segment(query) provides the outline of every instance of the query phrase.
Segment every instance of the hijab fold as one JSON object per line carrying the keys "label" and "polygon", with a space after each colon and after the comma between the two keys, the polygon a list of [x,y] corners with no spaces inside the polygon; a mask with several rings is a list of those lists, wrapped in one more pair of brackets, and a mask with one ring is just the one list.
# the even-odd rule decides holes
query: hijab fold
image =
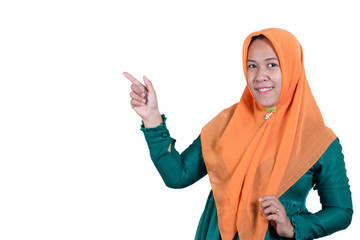
{"label": "hijab fold", "polygon": [[246,39],[243,46],[243,65],[245,78],[247,74],[247,60],[248,50],[252,37],[262,34],[272,43],[280,63],[282,78],[282,89],[276,109],[266,121],[267,110],[258,104],[247,85],[239,102],[221,112],[202,129],[201,138],[203,155],[213,192],[216,205],[220,232],[223,240],[232,239],[237,231],[241,240],[253,240],[264,239],[268,226],[268,222],[262,215],[258,199],[265,195],[274,195],[278,198],[312,167],[337,136],[324,124],[321,113],[312,94],[305,75],[302,48],[297,39],[290,33],[281,29],[272,28],[252,33]]}

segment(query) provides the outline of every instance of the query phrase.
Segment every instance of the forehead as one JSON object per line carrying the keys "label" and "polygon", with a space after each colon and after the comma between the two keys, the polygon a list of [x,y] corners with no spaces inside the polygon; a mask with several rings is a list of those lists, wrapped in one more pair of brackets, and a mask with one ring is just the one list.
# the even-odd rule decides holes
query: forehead
{"label": "forehead", "polygon": [[270,41],[266,39],[256,39],[250,44],[248,52],[248,59],[250,60],[255,59],[253,60],[258,59],[258,60],[264,58],[264,59],[271,58],[277,58],[277,55]]}

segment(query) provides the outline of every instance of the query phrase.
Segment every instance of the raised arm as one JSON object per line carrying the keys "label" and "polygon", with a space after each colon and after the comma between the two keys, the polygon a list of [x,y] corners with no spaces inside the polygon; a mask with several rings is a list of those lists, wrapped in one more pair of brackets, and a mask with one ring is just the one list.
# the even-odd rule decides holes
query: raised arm
{"label": "raised arm", "polygon": [[144,133],[149,149],[151,158],[166,185],[171,188],[183,188],[188,186],[197,181],[201,178],[206,175],[206,168],[203,160],[201,147],[200,136],[181,154],[175,149],[175,139],[171,138],[170,134],[166,126],[166,120],[165,115],[161,116],[159,110],[155,91],[151,82],[144,76],[143,81],[144,79],[145,86],[128,73],[124,72],[124,76],[132,82],[131,88],[132,92],[130,93],[131,99],[131,105],[137,114],[142,118],[143,122],[141,129]]}

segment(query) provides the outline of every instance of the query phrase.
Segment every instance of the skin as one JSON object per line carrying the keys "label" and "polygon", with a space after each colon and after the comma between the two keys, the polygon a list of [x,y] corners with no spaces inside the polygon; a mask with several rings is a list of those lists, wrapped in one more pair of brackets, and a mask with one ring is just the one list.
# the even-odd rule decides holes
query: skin
{"label": "skin", "polygon": [[[248,84],[252,93],[257,101],[260,105],[266,108],[272,107],[276,105],[279,99],[281,91],[282,83],[281,71],[279,61],[275,52],[271,44],[268,40],[263,40],[257,39],[249,46],[247,65],[247,78]],[[265,90],[267,91],[260,91]]]}
{"label": "skin", "polygon": [[[276,54],[270,42],[266,40],[257,39],[250,45],[248,53],[248,62],[247,81],[252,93],[260,105],[266,108],[275,106],[279,99],[281,91],[282,82],[280,65]],[[161,115],[158,107],[158,103],[155,90],[150,80],[145,75],[143,78],[144,84],[128,73],[124,72],[124,76],[132,82],[130,95],[131,99],[130,105],[134,110],[142,119],[146,128],[156,127],[162,123]],[[280,237],[294,238],[294,229],[287,215],[284,207],[278,199],[273,195],[267,195],[260,198],[259,201],[261,204],[260,211],[262,211],[265,218],[270,222]],[[264,92],[260,92],[259,89],[270,88],[272,88]],[[168,150],[171,151],[171,143]]]}
{"label": "skin", "polygon": [[259,199],[260,204],[261,202],[260,211],[263,211],[263,215],[271,224],[276,231],[279,236],[289,238],[294,238],[294,228],[291,222],[287,216],[286,211],[284,207],[275,195],[265,195]]}
{"label": "skin", "polygon": [[141,117],[143,121],[146,128],[150,128],[155,127],[161,124],[163,120],[162,119],[158,106],[158,102],[157,100],[156,93],[150,80],[145,76],[143,78],[145,85],[143,84],[134,77],[128,73],[124,71],[124,76],[132,82],[130,95],[131,99],[130,103],[135,112]]}

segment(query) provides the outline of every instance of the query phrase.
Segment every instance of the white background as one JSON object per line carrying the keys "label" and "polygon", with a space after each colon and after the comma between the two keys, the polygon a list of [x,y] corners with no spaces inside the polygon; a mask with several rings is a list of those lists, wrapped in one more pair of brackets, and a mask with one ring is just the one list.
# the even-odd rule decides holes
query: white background
{"label": "white background", "polygon": [[[351,186],[355,213],[350,227],[325,239],[356,239],[360,225],[357,212],[359,205],[359,117],[359,24],[358,3],[354,1],[225,1],[202,1],[191,0],[173,1],[67,1],[14,1],[0,2],[0,239],[193,239],[210,187],[207,177],[184,190],[174,190],[166,188],[151,161],[140,127],[140,119],[132,110],[129,103],[130,82],[121,73],[126,70],[141,80],[144,74],[152,81],[157,91],[160,109],[169,118],[167,123],[173,137],[177,139],[177,150],[182,151],[198,136],[202,127],[220,111],[238,101],[245,86],[241,60],[242,43],[249,33],[268,27],[284,28],[296,35],[304,48],[305,66],[308,80],[326,123],[339,137],[342,145]],[[307,208],[316,212],[320,207],[316,192],[311,192]]]}

